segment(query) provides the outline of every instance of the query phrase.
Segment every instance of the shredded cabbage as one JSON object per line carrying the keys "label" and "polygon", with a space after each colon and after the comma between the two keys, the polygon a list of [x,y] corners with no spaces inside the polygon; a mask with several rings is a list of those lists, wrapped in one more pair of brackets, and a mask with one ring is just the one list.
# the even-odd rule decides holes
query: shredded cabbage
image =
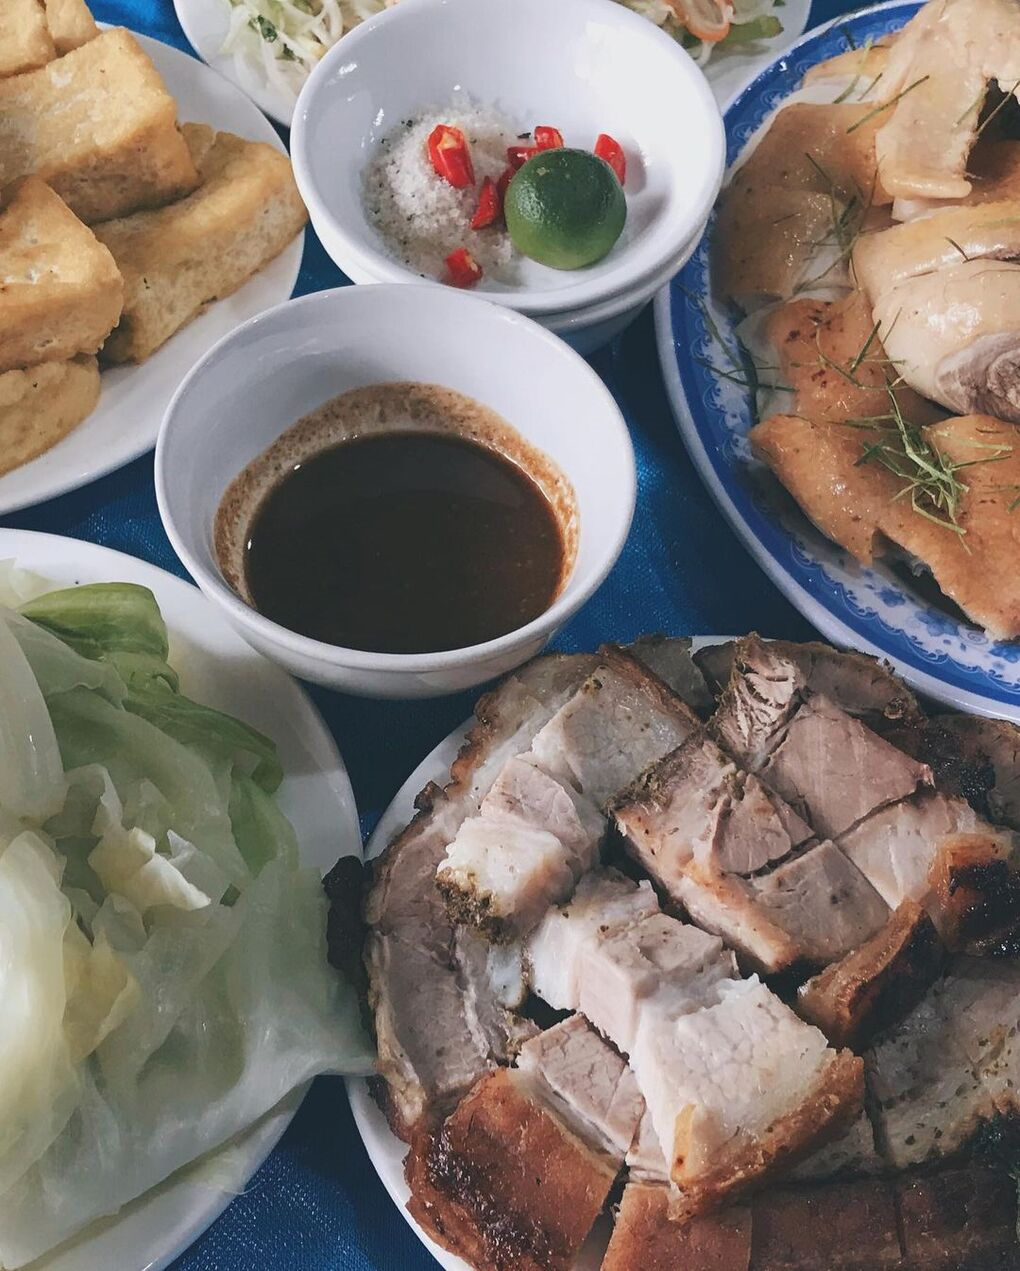
{"label": "shredded cabbage", "polygon": [[0,595],[22,608],[0,608],[0,998],[5,1008],[0,1034],[0,1268],[21,1267],[193,1162],[221,1148],[317,1072],[368,1072],[372,1059],[353,990],[327,965],[326,902],[317,872],[299,867],[295,835],[272,797],[283,776],[273,743],[246,725],[185,697],[170,664],[166,628],[151,592],[123,584],[40,593],[33,580],[0,563]]}
{"label": "shredded cabbage", "polygon": [[353,27],[396,0],[226,0],[230,10],[230,24],[221,52],[232,55],[239,75],[246,69],[255,69],[269,85],[289,100],[295,100],[306,78],[325,52]]}
{"label": "shredded cabbage", "polygon": [[718,0],[720,10],[732,23],[724,38],[716,43],[700,40],[688,29],[683,20],[683,4],[673,0],[617,0],[633,10],[648,18],[684,45],[699,64],[704,66],[718,49],[723,51],[757,41],[776,37],[782,33],[782,24],[775,11],[786,0]]}

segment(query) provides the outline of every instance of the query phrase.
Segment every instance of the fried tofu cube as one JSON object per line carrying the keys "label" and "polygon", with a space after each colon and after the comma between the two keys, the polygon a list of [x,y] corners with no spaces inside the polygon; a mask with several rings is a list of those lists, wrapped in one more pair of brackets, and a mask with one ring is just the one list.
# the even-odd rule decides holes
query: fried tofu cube
{"label": "fried tofu cube", "polygon": [[95,38],[99,31],[92,14],[83,0],[43,0],[47,25],[55,48],[56,56],[60,57]]}
{"label": "fried tofu cube", "polygon": [[95,354],[119,319],[123,300],[123,282],[110,252],[45,183],[37,177],[26,177],[0,194],[0,372],[53,361],[63,361],[81,353]]}
{"label": "fried tofu cube", "polygon": [[0,77],[15,75],[43,66],[57,55],[48,25],[42,0],[4,0],[0,10]]}
{"label": "fried tofu cube", "polygon": [[202,183],[196,192],[179,202],[155,211],[140,212],[96,227],[97,236],[110,250],[125,280],[125,304],[120,323],[103,348],[103,359],[116,363],[144,360],[213,301],[231,294],[274,257],[296,236],[307,218],[286,156],[268,144],[251,142],[198,125],[184,125],[184,132],[200,170]]}
{"label": "fried tofu cube", "polygon": [[82,355],[63,362],[51,362],[24,370],[12,370],[0,375],[0,474],[11,471],[55,446],[92,412],[99,398],[100,378],[96,357]]}
{"label": "fried tofu cube", "polygon": [[0,186],[30,173],[43,177],[85,223],[91,224],[145,208],[158,207],[195,189],[199,179],[183,136],[176,125],[176,105],[151,61],[128,30],[111,29],[41,68],[0,81]]}

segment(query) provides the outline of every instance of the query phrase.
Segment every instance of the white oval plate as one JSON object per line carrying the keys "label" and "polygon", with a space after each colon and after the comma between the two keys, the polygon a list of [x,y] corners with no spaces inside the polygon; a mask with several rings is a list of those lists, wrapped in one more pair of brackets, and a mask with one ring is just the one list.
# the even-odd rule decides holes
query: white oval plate
{"label": "white oval plate", "polygon": [[[176,15],[188,39],[201,58],[211,67],[240,88],[268,115],[282,124],[290,126],[296,103],[265,82],[258,70],[221,52],[229,26],[227,0],[173,0]],[[786,0],[786,6],[776,12],[785,29],[777,38],[752,45],[754,51],[736,50],[715,56],[709,62],[705,72],[717,101],[724,104],[784,47],[802,33],[807,23],[812,0]]]}
{"label": "white oval plate", "polygon": [[[243,719],[276,741],[285,775],[277,798],[297,833],[302,864],[328,871],[340,856],[361,854],[360,831],[354,797],[343,761],[328,730],[305,693],[291,677],[248,647],[195,587],[150,564],[97,545],[35,532],[0,529],[0,560],[11,559],[61,586],[104,581],[126,581],[152,589],[170,630],[172,663],[179,672],[187,694]],[[32,1271],[160,1271],[176,1258],[226,1209],[233,1195],[189,1176],[186,1171],[63,1247],[59,1253],[32,1263]],[[234,1144],[244,1180],[250,1178],[272,1150],[296,1112],[305,1089],[296,1091]]]}
{"label": "white oval plate", "polygon": [[[748,394],[712,369],[721,362],[715,332],[732,345],[733,316],[713,299],[707,235],[686,267],[656,299],[656,330],[661,365],[678,428],[706,486],[756,561],[796,608],[832,642],[886,659],[914,690],[960,709],[1013,720],[1020,720],[1020,641],[998,641],[906,584],[886,566],[863,567],[819,533],[786,497],[758,481],[765,468],[752,457],[746,437],[752,422]],[[775,60],[749,85],[724,114],[731,165],[771,113],[798,88],[806,69],[848,47],[848,37],[858,46],[902,27],[918,8],[917,0],[894,0],[844,17],[810,33]]]}
{"label": "white oval plate", "polygon": [[[408,1146],[394,1135],[369,1090],[368,1082],[361,1078],[347,1078],[347,1088],[354,1118],[370,1159],[388,1193],[402,1215],[445,1271],[471,1271],[469,1264],[436,1244],[417,1223],[405,1207],[411,1195],[402,1169]],[[383,814],[366,846],[365,860],[374,860],[415,815],[414,798],[430,781],[442,786],[448,781],[450,768],[472,724],[473,718],[455,730],[429,753],[407,779]],[[575,1264],[573,1271],[599,1271],[611,1231],[609,1221],[603,1216],[598,1222]],[[695,650],[726,641],[729,636],[693,636],[691,647]]]}
{"label": "white oval plate", "polygon": [[[94,412],[54,448],[0,478],[0,515],[33,505],[84,485],[133,460],[154,446],[158,429],[171,396],[192,366],[223,336],[243,322],[290,297],[300,270],[304,237],[303,233],[267,266],[231,296],[215,303],[140,365],[104,369],[100,399]],[[267,142],[286,152],[273,127],[243,93],[194,58],[159,41],[136,33],[136,37],[153,61],[178,104],[180,121],[205,123],[254,141]]]}

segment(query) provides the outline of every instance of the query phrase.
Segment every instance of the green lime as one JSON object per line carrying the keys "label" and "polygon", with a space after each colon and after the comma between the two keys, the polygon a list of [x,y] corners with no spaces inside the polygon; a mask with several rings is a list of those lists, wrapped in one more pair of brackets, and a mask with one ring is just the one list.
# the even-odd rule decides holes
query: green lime
{"label": "green lime", "polygon": [[623,229],[627,214],[626,198],[614,172],[604,160],[580,149],[558,148],[540,152],[523,165],[510,182],[504,202],[505,219],[512,242],[522,254],[550,267],[567,270],[582,268],[600,260],[612,249]]}

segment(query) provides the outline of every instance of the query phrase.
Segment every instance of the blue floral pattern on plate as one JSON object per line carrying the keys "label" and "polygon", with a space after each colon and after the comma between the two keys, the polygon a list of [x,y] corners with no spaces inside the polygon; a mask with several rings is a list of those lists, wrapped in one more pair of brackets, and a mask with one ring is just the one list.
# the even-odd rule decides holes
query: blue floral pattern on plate
{"label": "blue floral pattern on plate", "polygon": [[[998,641],[922,597],[885,567],[864,568],[813,528],[788,497],[763,478],[765,469],[753,459],[746,436],[753,421],[749,395],[743,388],[718,373],[722,362],[719,340],[732,344],[734,322],[712,299],[707,233],[693,258],[658,298],[656,315],[660,357],[679,429],[706,484],[756,559],[799,610],[832,641],[886,657],[913,687],[948,704],[1020,720],[1020,644]],[[784,52],[742,92],[726,112],[727,160],[731,165],[768,117],[800,84],[804,73],[819,61],[897,30],[918,10],[920,4],[893,2],[846,17],[815,31]]]}

